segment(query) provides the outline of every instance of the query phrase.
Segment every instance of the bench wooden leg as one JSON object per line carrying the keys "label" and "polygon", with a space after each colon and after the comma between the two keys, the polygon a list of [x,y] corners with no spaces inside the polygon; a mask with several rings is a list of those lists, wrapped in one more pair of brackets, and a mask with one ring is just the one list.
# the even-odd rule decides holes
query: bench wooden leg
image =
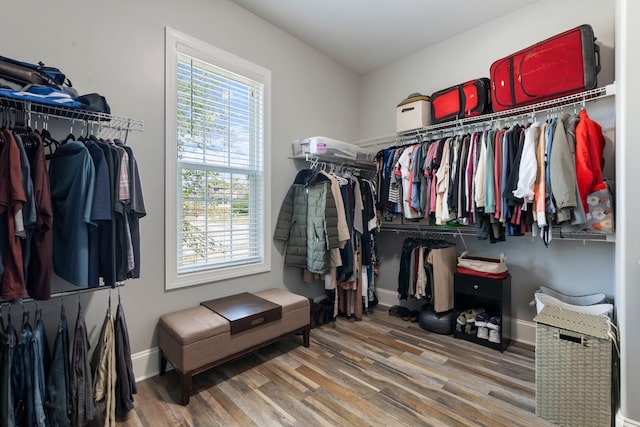
{"label": "bench wooden leg", "polygon": [[182,404],[186,406],[187,405],[189,404],[191,390],[192,384],[192,374],[188,373],[183,373],[185,374],[181,374],[182,378]]}
{"label": "bench wooden leg", "polygon": [[164,375],[166,372],[167,360],[164,356],[161,350],[160,352],[160,375]]}
{"label": "bench wooden leg", "polygon": [[306,325],[303,331],[303,340],[304,346],[308,348],[310,345],[310,324]]}

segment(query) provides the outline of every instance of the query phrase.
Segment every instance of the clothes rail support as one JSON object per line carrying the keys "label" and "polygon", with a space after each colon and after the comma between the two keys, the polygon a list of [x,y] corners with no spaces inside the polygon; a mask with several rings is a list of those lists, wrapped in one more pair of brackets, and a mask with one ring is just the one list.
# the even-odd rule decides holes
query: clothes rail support
{"label": "clothes rail support", "polygon": [[[118,297],[119,295],[119,288],[124,286],[126,284],[123,282],[117,282],[114,286],[110,286],[104,285],[92,288],[86,288],[72,289],[51,294],[50,299],[61,298],[63,301],[65,296],[74,295],[79,295],[96,291],[118,289]],[[20,305],[26,303],[35,302],[36,305],[44,300],[38,300],[28,297],[22,299],[10,301],[6,300],[0,302],[0,309],[4,306],[11,306]]]}

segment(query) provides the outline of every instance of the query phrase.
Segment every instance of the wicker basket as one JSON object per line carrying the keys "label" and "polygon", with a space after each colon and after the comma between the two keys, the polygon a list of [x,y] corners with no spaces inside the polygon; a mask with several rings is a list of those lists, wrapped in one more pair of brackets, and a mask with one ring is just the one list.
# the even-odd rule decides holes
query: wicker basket
{"label": "wicker basket", "polygon": [[610,426],[612,422],[612,343],[609,333],[609,319],[604,316],[597,316],[578,312],[553,306],[545,306],[534,319],[537,323],[535,356],[536,364],[536,415],[558,425],[582,427],[592,426],[597,427]]}

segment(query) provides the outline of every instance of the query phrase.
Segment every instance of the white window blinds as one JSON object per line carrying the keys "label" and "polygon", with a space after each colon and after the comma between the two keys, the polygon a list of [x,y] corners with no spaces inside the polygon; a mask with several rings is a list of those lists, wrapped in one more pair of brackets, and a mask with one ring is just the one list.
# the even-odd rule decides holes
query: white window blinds
{"label": "white window blinds", "polygon": [[177,209],[177,273],[180,274],[264,262],[264,198],[263,189],[264,171],[263,150],[264,84],[213,65],[178,51],[176,72],[177,82],[177,175],[178,182]]}

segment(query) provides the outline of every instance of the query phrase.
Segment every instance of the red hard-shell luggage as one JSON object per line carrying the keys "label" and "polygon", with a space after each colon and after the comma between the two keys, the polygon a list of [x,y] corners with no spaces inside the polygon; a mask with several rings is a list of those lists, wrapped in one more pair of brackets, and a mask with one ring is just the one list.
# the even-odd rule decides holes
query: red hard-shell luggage
{"label": "red hard-shell luggage", "polygon": [[486,113],[491,110],[490,94],[490,82],[488,78],[479,78],[435,92],[431,97],[431,124],[435,124],[466,117],[471,117]]}
{"label": "red hard-shell luggage", "polygon": [[502,111],[568,95],[595,88],[597,84],[597,75],[600,70],[599,46],[596,45],[593,31],[591,25],[581,25],[531,46],[494,62],[490,68],[492,107],[494,111]]}

